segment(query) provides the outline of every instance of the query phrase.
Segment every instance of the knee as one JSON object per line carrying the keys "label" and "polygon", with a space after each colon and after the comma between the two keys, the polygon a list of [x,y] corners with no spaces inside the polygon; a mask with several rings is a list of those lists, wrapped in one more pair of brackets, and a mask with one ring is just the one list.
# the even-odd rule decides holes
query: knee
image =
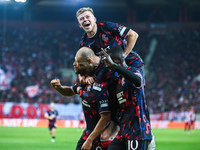
{"label": "knee", "polygon": [[108,132],[104,131],[101,135],[101,140],[108,140],[109,139],[109,135]]}

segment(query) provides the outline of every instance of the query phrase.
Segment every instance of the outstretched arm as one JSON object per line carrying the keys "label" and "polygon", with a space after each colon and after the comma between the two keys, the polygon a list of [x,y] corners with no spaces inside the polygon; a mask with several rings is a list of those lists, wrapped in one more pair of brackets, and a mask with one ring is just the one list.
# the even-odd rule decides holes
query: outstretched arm
{"label": "outstretched arm", "polygon": [[73,90],[72,86],[62,86],[59,79],[53,79],[52,81],[51,79],[51,84],[53,88],[57,90],[58,92],[64,96],[72,96],[76,94]]}

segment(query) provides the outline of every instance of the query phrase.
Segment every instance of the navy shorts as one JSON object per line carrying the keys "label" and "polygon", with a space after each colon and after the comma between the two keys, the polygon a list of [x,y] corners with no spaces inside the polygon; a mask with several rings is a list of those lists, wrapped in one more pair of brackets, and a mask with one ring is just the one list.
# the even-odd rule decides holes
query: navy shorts
{"label": "navy shorts", "polygon": [[148,148],[148,144],[151,142],[148,140],[126,140],[122,141],[118,139],[115,138],[110,144],[108,148],[108,150],[147,150]]}
{"label": "navy shorts", "polygon": [[[105,150],[107,149],[103,149],[101,145],[100,138],[96,138],[93,142],[91,150]],[[77,145],[76,150],[81,150],[81,148],[85,141],[83,138],[84,137],[81,137],[78,142]]]}
{"label": "navy shorts", "polygon": [[51,125],[48,126],[49,130],[52,130],[52,128],[56,128],[55,124]]}

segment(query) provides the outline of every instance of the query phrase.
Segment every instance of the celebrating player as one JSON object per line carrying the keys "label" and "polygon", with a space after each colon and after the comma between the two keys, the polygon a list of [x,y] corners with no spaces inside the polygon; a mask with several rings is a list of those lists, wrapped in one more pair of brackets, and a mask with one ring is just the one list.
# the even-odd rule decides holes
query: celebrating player
{"label": "celebrating player", "polygon": [[[132,66],[140,69],[140,71],[143,77],[143,80],[145,80],[144,75],[144,70],[143,65],[144,65],[143,61],[137,53],[133,51],[132,50],[135,44],[138,37],[138,35],[136,32],[129,28],[124,26],[117,23],[107,22],[97,22],[97,20],[92,9],[92,8],[87,7],[83,7],[78,10],[76,14],[77,19],[79,23],[79,25],[85,32],[82,38],[80,43],[80,47],[86,46],[91,48],[94,52],[98,56],[102,54],[101,49],[102,48],[105,50],[109,49],[114,46],[121,46],[124,50],[125,55],[126,59],[125,59],[128,66]],[[145,84],[145,81],[142,82]]]}
{"label": "celebrating player", "polygon": [[85,126],[85,120],[83,111],[82,110],[79,114],[78,118],[79,120],[78,127],[81,128]]}
{"label": "celebrating player", "polygon": [[112,77],[110,71],[106,68],[105,64],[101,61],[100,57],[96,56],[90,48],[86,47],[82,47],[76,54],[75,58],[74,67],[75,73],[86,76],[88,75],[93,77],[95,79],[93,85],[86,85],[81,87],[77,85],[73,86],[62,86],[59,80],[55,79],[51,81],[51,85],[61,94],[67,96],[71,96],[78,93],[82,100],[82,105],[85,117],[86,123],[86,128],[83,133],[77,145],[76,150],[94,149],[102,148],[102,146],[105,141],[101,143],[100,136],[101,133],[112,124],[109,106],[108,99],[108,93],[107,88],[111,81],[112,81]]}
{"label": "celebrating player", "polygon": [[[143,79],[139,69],[134,67],[129,67],[125,62],[125,55],[122,48],[118,46],[119,47],[113,47],[108,50],[108,54],[104,52],[103,58],[106,64],[113,72],[116,71],[120,74],[117,80],[116,91],[117,98],[121,108],[120,130],[118,134],[109,147],[108,150],[147,150],[150,142],[152,140],[152,136],[149,115],[144,94],[144,87],[142,83]],[[151,149],[155,149],[155,147],[151,147]]]}
{"label": "celebrating player", "polygon": [[48,125],[49,129],[49,132],[52,137],[51,141],[54,142],[55,142],[56,130],[56,126],[55,122],[56,124],[56,119],[60,118],[59,117],[58,111],[56,109],[55,111],[55,106],[54,102],[51,102],[50,105],[50,110],[47,111],[44,116],[45,116],[45,118],[49,120],[49,127]]}

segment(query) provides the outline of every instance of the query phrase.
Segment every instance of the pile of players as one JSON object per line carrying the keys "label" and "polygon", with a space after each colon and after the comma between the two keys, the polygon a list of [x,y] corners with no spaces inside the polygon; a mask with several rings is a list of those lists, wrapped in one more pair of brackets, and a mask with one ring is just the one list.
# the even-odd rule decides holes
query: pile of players
{"label": "pile of players", "polygon": [[78,93],[82,100],[82,106],[86,122],[86,126],[81,137],[76,146],[76,150],[146,150],[155,149],[155,142],[154,137],[151,131],[150,118],[144,92],[145,86],[144,65],[143,61],[137,53],[132,50],[138,37],[137,33],[131,29],[120,24],[109,22],[98,22],[92,9],[88,7],[85,7],[78,10],[76,14],[80,26],[85,32],[80,43],[80,48],[75,55],[74,68],[75,73],[78,74],[77,84],[70,86],[62,86],[59,79],[53,79],[51,82],[52,87],[56,89],[61,94],[65,96],[72,96]]}

